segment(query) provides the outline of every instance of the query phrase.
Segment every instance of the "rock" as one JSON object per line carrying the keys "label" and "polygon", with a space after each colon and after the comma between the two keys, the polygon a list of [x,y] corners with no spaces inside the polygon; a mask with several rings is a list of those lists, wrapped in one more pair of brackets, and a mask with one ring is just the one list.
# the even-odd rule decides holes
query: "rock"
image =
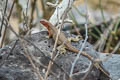
{"label": "rock", "polygon": [[[11,42],[9,45],[1,49],[0,50],[0,80],[39,80],[37,74],[35,73],[33,68],[30,62],[24,53],[24,50],[22,45],[20,41],[18,40],[15,47],[11,53],[11,50],[16,41]],[[45,37],[48,35],[46,31],[41,31],[43,32],[33,34],[29,36],[28,36],[24,38],[35,44],[40,50],[39,50],[30,43],[29,43],[25,41],[24,44],[25,47],[28,51],[28,55],[32,56],[33,63],[34,63],[36,67],[38,67],[40,71],[39,71],[42,76],[44,77],[46,69],[50,60],[50,52],[52,51],[54,43],[54,40],[51,38],[49,39]],[[74,52],[67,51],[66,54],[59,54],[55,60],[50,72],[49,77],[48,75],[48,80],[68,80],[68,74],[70,73],[71,67],[73,62],[76,57],[77,53],[72,53]],[[81,80],[85,74],[86,74],[89,69],[89,68],[91,65],[91,61],[89,60],[85,57],[81,55],[75,66],[75,68],[73,72],[73,77],[72,75],[73,80]],[[102,75],[103,73],[98,69],[94,67],[93,68],[90,72],[85,80],[110,80],[106,77],[108,76]],[[84,51],[88,52],[89,54],[95,58],[99,58],[99,54],[93,49],[92,45],[87,42],[85,46]],[[84,42],[81,40],[77,42],[72,42],[72,45],[79,49],[82,46],[80,45]],[[58,51],[56,51],[57,53],[58,55]],[[5,74],[7,75],[2,75]],[[108,65],[107,63],[106,65]],[[101,78],[102,76],[102,79]]]}
{"label": "rock", "polygon": [[[118,54],[113,54],[112,57],[107,60],[108,61],[103,62],[104,67],[110,72],[110,76],[111,76],[113,80],[119,80],[120,78],[120,61],[119,63],[120,59],[120,55]],[[107,57],[109,55],[107,54],[100,54],[100,57],[103,58]]]}

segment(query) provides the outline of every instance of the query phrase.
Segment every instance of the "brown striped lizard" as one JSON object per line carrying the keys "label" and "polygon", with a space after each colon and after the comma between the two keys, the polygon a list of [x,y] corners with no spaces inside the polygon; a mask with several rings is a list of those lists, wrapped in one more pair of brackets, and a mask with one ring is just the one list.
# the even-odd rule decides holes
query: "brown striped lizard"
{"label": "brown striped lizard", "polygon": [[[79,49],[78,49],[73,46],[72,45],[70,41],[66,38],[64,33],[62,32],[61,31],[58,37],[58,41],[57,44],[59,45],[64,43],[64,44],[67,50],[68,49],[70,51],[77,53],[79,53]],[[48,29],[49,37],[53,37],[54,40],[56,40],[57,32],[58,34],[58,29],[48,21],[44,19],[41,19],[40,22],[42,25]],[[103,73],[109,77],[109,73],[103,68],[103,66],[98,63],[94,66],[98,66],[96,67],[99,68]],[[83,51],[82,50],[81,55],[82,55],[93,61],[93,59],[90,55]]]}

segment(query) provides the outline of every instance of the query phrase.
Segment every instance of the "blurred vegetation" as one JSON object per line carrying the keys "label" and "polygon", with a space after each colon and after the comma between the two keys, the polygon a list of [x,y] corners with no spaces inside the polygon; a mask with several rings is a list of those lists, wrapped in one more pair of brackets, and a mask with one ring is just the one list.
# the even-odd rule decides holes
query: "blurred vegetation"
{"label": "blurred vegetation", "polygon": [[[88,28],[89,32],[89,42],[93,44],[96,50],[97,49],[99,51],[100,51],[108,53],[113,52],[114,52],[117,47],[116,53],[120,53],[120,17],[116,15],[119,15],[120,7],[120,5],[117,4],[120,4],[120,1],[116,0],[88,0],[88,3],[89,9],[95,10],[99,10],[101,11],[101,15],[100,15],[102,18],[103,19],[101,23],[100,21],[100,24],[92,23],[90,23],[88,27],[89,29]],[[80,23],[76,23],[77,22],[74,16],[72,15],[71,17],[74,21],[78,26],[81,29],[79,29],[82,35],[84,36],[85,32],[84,27],[80,27],[82,26],[78,24]],[[104,11],[108,12],[108,16],[110,13],[111,17],[110,15],[111,19],[107,21],[106,22],[106,18],[104,16]],[[84,14],[83,14],[78,10],[76,6],[74,6],[75,10],[77,11],[79,15],[84,16]],[[80,0],[76,3],[78,4],[79,3],[84,3]],[[99,50],[100,46],[101,45],[102,45],[102,49],[100,50]],[[112,18],[115,16],[117,16],[116,18]],[[104,44],[101,43],[105,42]],[[108,31],[110,33],[107,33]],[[102,38],[103,40],[103,41],[101,40]],[[100,43],[98,43],[99,41]],[[72,13],[73,15],[73,12]],[[106,35],[107,34],[107,37]]]}
{"label": "blurred vegetation", "polygon": [[[99,24],[95,23],[93,23],[89,18],[90,23],[88,25],[89,36],[89,40],[88,41],[93,45],[95,49],[102,52],[106,52],[108,53],[114,51],[116,52],[114,53],[120,53],[120,17],[113,18],[113,16],[115,16],[119,14],[120,4],[119,6],[120,2],[119,0],[88,0],[88,5],[89,9],[96,10],[100,10],[101,12],[101,16],[103,20]],[[55,0],[19,0],[15,0],[15,5],[13,9],[11,14],[12,14],[10,18],[10,22],[13,26],[16,31],[17,32],[22,35],[26,35],[28,32],[28,31],[37,26],[38,23],[39,25],[39,21],[42,17],[43,18],[48,20],[54,12],[55,8],[51,7],[46,5],[47,2],[50,2],[55,3]],[[85,35],[84,24],[78,23],[78,22],[75,16],[77,14],[72,11],[70,11],[69,16],[73,21],[75,23],[74,25],[65,27],[64,31],[65,30],[71,31],[71,33],[77,34],[80,32],[84,39]],[[79,10],[77,6],[84,4],[83,2],[85,1],[81,0],[76,0],[74,4],[73,8],[79,15],[84,17],[86,15]],[[110,13],[111,17],[111,19],[107,21],[105,17],[104,16],[104,11]],[[7,6],[8,4],[7,10],[9,13],[11,8],[13,0],[9,1],[10,0],[8,0]],[[11,38],[9,31],[6,34],[6,39],[2,40],[5,41],[3,42],[8,43],[11,41],[6,41],[8,42],[4,42],[9,39],[10,36]],[[21,29],[20,24],[22,24],[23,25]],[[77,32],[76,33],[76,28],[79,31]],[[93,18],[95,17],[93,16],[92,16]],[[112,29],[109,28],[113,27],[112,28]],[[114,49],[118,48],[117,49],[117,50]],[[107,37],[106,35],[107,33]]]}

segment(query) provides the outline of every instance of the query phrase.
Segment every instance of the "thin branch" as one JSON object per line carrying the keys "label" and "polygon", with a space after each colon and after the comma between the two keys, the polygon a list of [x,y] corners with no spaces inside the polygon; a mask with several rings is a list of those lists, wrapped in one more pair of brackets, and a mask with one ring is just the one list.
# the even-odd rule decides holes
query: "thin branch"
{"label": "thin branch", "polygon": [[26,46],[23,40],[22,39],[18,39],[21,41],[22,46],[24,50],[24,54],[25,52],[24,57],[25,55],[30,62],[34,70],[37,74],[40,80],[44,80],[42,76],[39,71],[39,68],[37,67],[36,66],[33,62],[31,56],[30,58],[29,53],[27,49],[25,48]]}
{"label": "thin branch", "polygon": [[29,21],[28,16],[28,12],[29,0],[27,2],[26,12],[23,12],[23,27],[21,27],[20,31],[21,29],[20,34],[24,35],[28,35],[27,34],[30,30],[30,28],[28,22]]}
{"label": "thin branch", "polygon": [[27,2],[26,13],[26,17],[28,13],[28,12],[29,0]]}
{"label": "thin branch", "polygon": [[33,15],[33,14],[35,10],[36,2],[38,0],[32,0],[31,4],[32,8],[30,16],[30,20],[29,24],[30,30],[32,27]]}
{"label": "thin branch", "polygon": [[91,73],[90,72],[93,68],[94,65],[91,61],[91,64],[89,68],[87,69],[89,69],[83,77],[82,80],[86,80],[87,76]]}
{"label": "thin branch", "polygon": [[[58,38],[60,34],[61,28],[63,27],[65,18],[66,18],[67,14],[68,13],[70,9],[69,7],[70,3],[69,5],[70,1],[70,0],[69,1],[67,5],[68,5],[68,9],[67,7],[63,15],[62,20],[62,22],[59,26],[58,24],[59,27],[57,35],[55,41],[54,47],[52,51],[52,55],[51,59],[54,60],[55,54],[56,56],[55,52],[58,40]],[[53,61],[50,61],[48,67],[47,71],[45,75],[45,80],[47,80],[47,78],[53,63],[51,62]],[[59,16],[59,14],[57,14],[58,18]],[[58,19],[58,21],[59,21],[59,17]],[[58,9],[59,9],[59,8],[58,7]],[[59,23],[59,22],[58,22],[58,23]]]}
{"label": "thin branch", "polygon": [[[73,5],[74,0],[62,0],[62,2],[56,7],[59,7],[59,13],[59,18],[57,17],[58,13],[57,11],[58,11],[57,9],[56,9],[51,17],[50,16],[49,22],[54,25],[56,25],[58,21],[58,19],[61,19],[61,18],[64,14],[64,13],[67,8],[69,8],[67,9],[72,8],[72,3]],[[68,5],[69,3],[69,7]]]}
{"label": "thin branch", "polygon": [[[2,21],[0,29],[0,37],[1,37],[3,24],[4,20],[4,15],[2,18]],[[6,0],[5,6],[4,13],[3,15],[7,14],[6,13],[8,0]],[[0,46],[0,48],[1,48],[1,47]]]}
{"label": "thin branch", "polygon": [[16,45],[18,40],[16,40],[13,46],[10,51],[7,55],[8,56],[4,59],[5,60],[0,63],[0,67],[2,67],[2,66],[9,57],[9,56],[13,51]]}
{"label": "thin branch", "polygon": [[[0,48],[2,48],[3,44],[5,40],[6,32],[7,31],[7,24],[6,26],[3,33],[3,37],[2,37]],[[11,15],[14,7],[14,4],[15,4],[16,0],[14,0],[11,9],[10,9],[10,12],[8,16],[8,21],[9,21]],[[3,16],[3,22],[4,22],[4,16]],[[1,27],[3,26],[1,25]],[[5,15],[5,14],[4,14]]]}
{"label": "thin branch", "polygon": [[114,54],[120,47],[120,41],[119,41],[112,52],[110,53]]}
{"label": "thin branch", "polygon": [[101,2],[103,0],[99,0],[99,5],[102,17],[102,18],[105,23],[105,18],[104,13]]}
{"label": "thin branch", "polygon": [[73,23],[73,26],[76,33],[81,36],[82,39],[82,36],[79,31],[79,30],[76,25],[77,24]]}
{"label": "thin branch", "polygon": [[106,40],[108,37],[110,33],[110,30],[111,32],[114,26],[114,24],[116,20],[113,20],[113,24],[112,22],[111,25],[107,28],[104,30],[103,34],[101,34],[101,38],[98,43],[100,43],[99,46],[98,50],[99,52],[103,50],[106,42]]}
{"label": "thin branch", "polygon": [[74,70],[75,65],[79,58],[83,49],[84,49],[84,47],[88,38],[88,33],[87,29],[88,25],[87,26],[88,22],[88,15],[87,4],[87,0],[83,1],[85,2],[86,13],[85,20],[86,18],[85,29],[85,33],[86,31],[85,35],[86,33],[85,39],[79,52],[77,55],[77,56],[72,64],[71,70],[70,73],[70,77],[72,77],[72,74]]}

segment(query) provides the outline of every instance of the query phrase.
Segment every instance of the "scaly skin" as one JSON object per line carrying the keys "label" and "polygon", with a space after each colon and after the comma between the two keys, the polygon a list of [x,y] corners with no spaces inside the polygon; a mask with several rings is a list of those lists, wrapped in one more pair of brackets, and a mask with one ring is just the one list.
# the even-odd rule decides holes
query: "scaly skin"
{"label": "scaly skin", "polygon": [[[53,37],[53,38],[55,41],[58,31],[59,30],[48,21],[44,19],[41,19],[40,22],[43,26],[44,24],[44,28],[45,27],[48,29],[49,37]],[[59,45],[63,43],[64,43],[64,44],[66,48],[67,49],[73,52],[78,53],[79,53],[79,50],[73,46],[71,45],[71,41],[70,43],[66,37],[65,37],[64,33],[60,32],[59,36],[58,37],[58,43],[56,44],[60,44]],[[110,78],[109,76],[109,72],[106,71],[102,65],[102,64],[97,63],[97,65],[98,66],[94,65],[98,68],[106,75]],[[91,61],[92,57],[91,56],[86,53],[87,52],[82,51],[81,54],[86,57],[90,59]]]}
{"label": "scaly skin", "polygon": [[[65,37],[64,33],[60,32],[59,36],[58,37],[58,43],[59,45],[63,43],[65,43],[63,44],[67,47],[65,48],[73,52],[78,53],[80,51],[77,49],[73,46],[72,46],[70,41],[67,41],[69,40]],[[51,24],[51,23],[46,20],[42,20],[44,19],[40,20],[41,25],[42,24],[48,29],[49,37],[53,37],[54,41],[55,40],[58,32],[58,29]]]}

